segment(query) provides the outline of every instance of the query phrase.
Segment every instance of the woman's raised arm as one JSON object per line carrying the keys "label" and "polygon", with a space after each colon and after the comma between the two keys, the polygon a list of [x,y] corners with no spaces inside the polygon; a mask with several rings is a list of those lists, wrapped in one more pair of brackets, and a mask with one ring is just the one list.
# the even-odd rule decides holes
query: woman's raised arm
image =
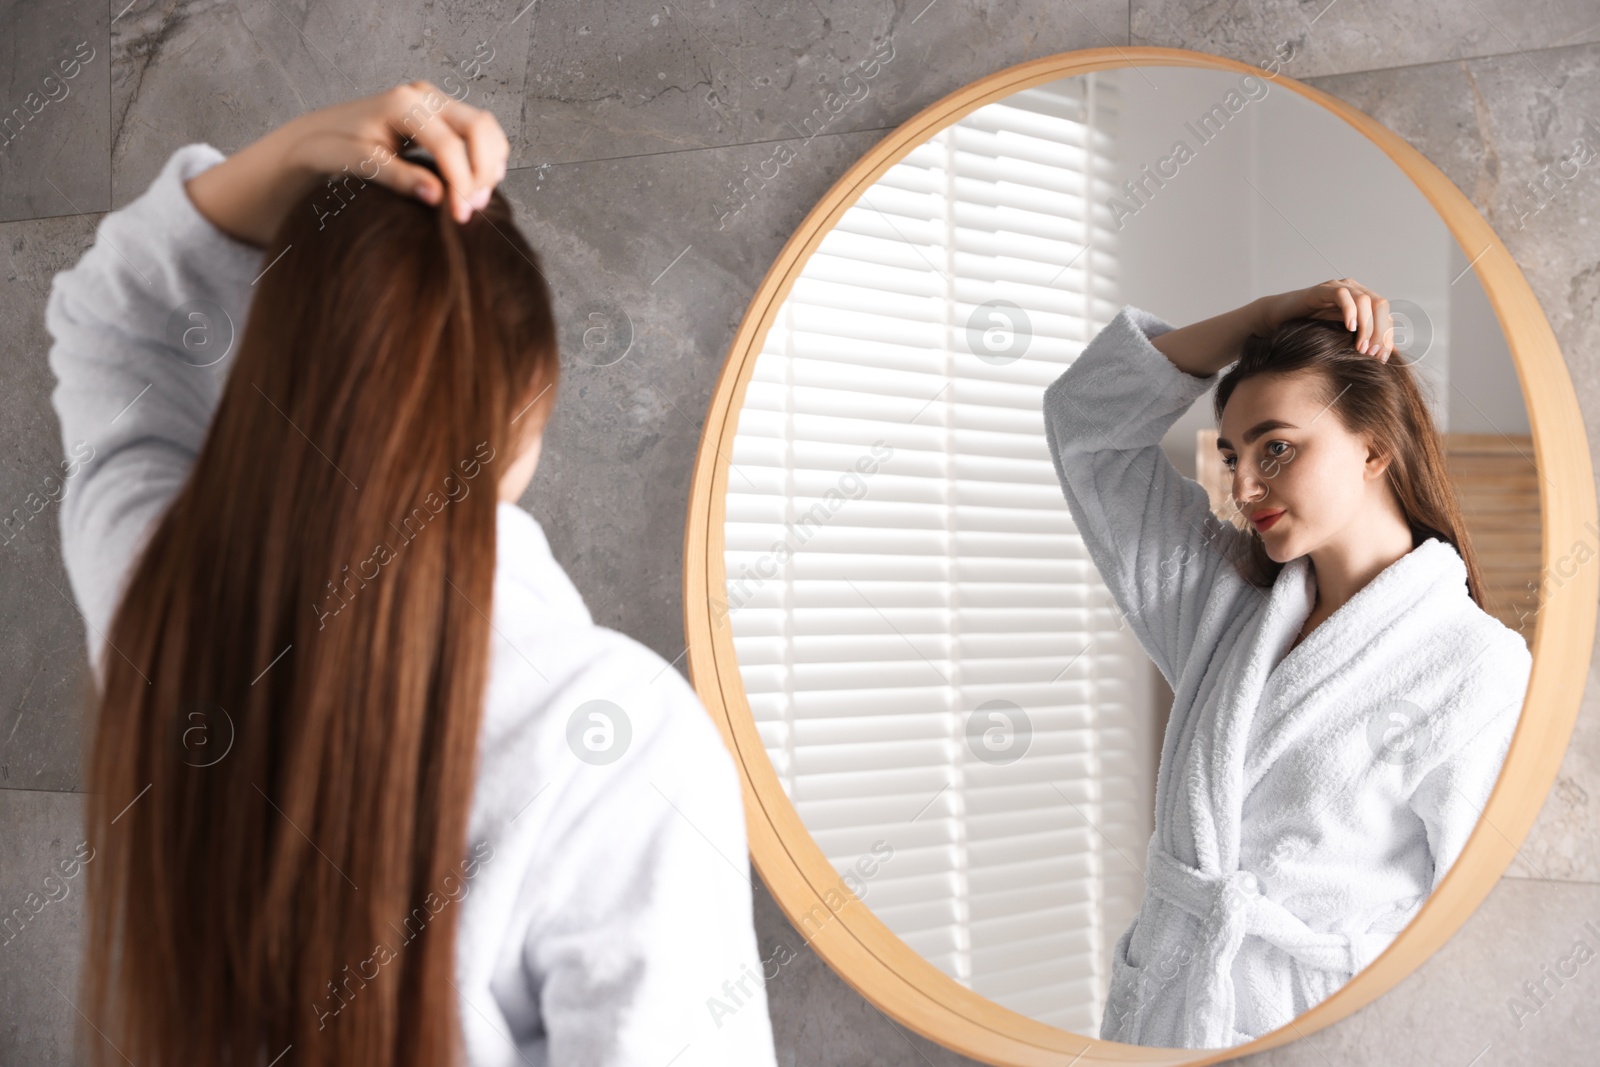
{"label": "woman's raised arm", "polygon": [[455,219],[465,224],[472,209],[484,207],[494,186],[505,176],[509,142],[493,114],[453,99],[426,81],[413,81],[371,95],[331,105],[294,118],[185,183],[187,192],[199,213],[226,235],[262,249],[270,242],[284,216],[324,175],[346,173],[355,181],[371,181],[433,205],[443,196],[440,180],[429,169],[398,155],[410,142],[423,147],[435,158],[451,196]]}
{"label": "woman's raised arm", "polygon": [[1072,519],[1097,570],[1116,601],[1122,616],[1170,684],[1175,684],[1196,641],[1204,603],[1214,595],[1250,595],[1231,565],[1248,534],[1213,516],[1205,488],[1178,472],[1159,444],[1169,428],[1215,381],[1214,376],[1183,373],[1154,343],[1176,331],[1170,323],[1143,309],[1125,305],[1046,392],[1043,405],[1047,443]]}
{"label": "woman's raised arm", "polygon": [[1169,331],[1151,341],[1179,369],[1196,377],[1209,377],[1235,361],[1247,336],[1270,334],[1280,323],[1295,317],[1343,319],[1348,329],[1356,332],[1356,351],[1373,354],[1385,362],[1393,348],[1393,328],[1387,301],[1369,288],[1347,277],[1259,298],[1233,310]]}

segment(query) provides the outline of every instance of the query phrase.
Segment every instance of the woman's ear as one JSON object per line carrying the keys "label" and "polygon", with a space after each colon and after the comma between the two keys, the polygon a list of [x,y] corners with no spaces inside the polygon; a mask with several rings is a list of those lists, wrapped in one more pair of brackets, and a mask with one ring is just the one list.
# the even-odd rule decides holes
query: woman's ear
{"label": "woman's ear", "polygon": [[1365,463],[1365,477],[1370,479],[1384,476],[1389,470],[1392,460],[1392,454],[1382,451],[1380,447],[1368,440],[1367,445],[1367,457]]}

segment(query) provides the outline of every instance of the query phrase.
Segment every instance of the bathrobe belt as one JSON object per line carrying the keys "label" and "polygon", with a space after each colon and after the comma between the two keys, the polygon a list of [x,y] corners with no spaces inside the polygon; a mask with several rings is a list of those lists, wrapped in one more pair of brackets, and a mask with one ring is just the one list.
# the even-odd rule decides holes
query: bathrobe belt
{"label": "bathrobe belt", "polygon": [[1189,1048],[1228,1047],[1235,1043],[1232,963],[1246,935],[1259,936],[1312,968],[1353,974],[1362,969],[1393,940],[1394,933],[1344,933],[1315,931],[1280,904],[1260,892],[1259,878],[1251,871],[1237,870],[1221,875],[1208,874],[1184,863],[1153,844],[1147,853],[1149,887],[1159,897],[1201,921],[1203,930],[1187,976],[1186,1022]]}

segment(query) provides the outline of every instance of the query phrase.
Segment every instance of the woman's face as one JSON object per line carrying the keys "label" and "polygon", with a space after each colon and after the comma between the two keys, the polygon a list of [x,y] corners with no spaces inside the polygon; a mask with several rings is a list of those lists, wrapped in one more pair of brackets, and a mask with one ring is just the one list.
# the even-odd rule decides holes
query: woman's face
{"label": "woman's face", "polygon": [[1243,381],[1229,397],[1219,429],[1218,448],[1232,478],[1232,502],[1258,531],[1270,559],[1285,563],[1365,525],[1365,519],[1380,509],[1389,490],[1385,475],[1388,461],[1371,456],[1365,439],[1349,433],[1330,406],[1320,398],[1314,371],[1290,375],[1263,374]]}

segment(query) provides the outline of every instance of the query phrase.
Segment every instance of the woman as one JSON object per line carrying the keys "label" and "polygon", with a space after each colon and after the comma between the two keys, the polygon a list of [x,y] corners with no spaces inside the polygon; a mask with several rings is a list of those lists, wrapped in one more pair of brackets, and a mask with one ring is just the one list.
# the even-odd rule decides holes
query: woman
{"label": "woman", "polygon": [[[1489,796],[1521,712],[1532,659],[1522,639],[1483,610],[1478,568],[1444,467],[1440,442],[1410,366],[1394,356],[1387,301],[1349,278],[1270,296],[1182,329],[1126,305],[1044,394],[1047,438],[1067,503],[1091,556],[1138,638],[1175,692],[1157,776],[1155,831],[1149,843],[1142,910],[1116,943],[1102,1038],[1167,1047],[1229,1047],[1283,1026],[1339,988],[1386,947],[1453,865]],[[1232,501],[1252,523],[1247,532],[1213,516],[1205,489],[1173,468],[1159,442],[1173,422],[1213,384],[1221,454],[1232,475]]]}
{"label": "woman", "polygon": [[594,622],[534,518],[515,504],[530,482],[555,397],[559,355],[548,287],[496,184],[505,176],[509,144],[493,116],[416,82],[298,117],[227,159],[207,143],[178,148],[143,196],[101,220],[93,248],[53,282],[47,313],[63,441],[93,449],[62,504],[63,555],[87,625],[98,700],[88,765],[89,925],[82,1006],[94,1063],[189,1064],[774,1064],[755,936],[740,786],[729,752],[690,686],[652,650]]}

